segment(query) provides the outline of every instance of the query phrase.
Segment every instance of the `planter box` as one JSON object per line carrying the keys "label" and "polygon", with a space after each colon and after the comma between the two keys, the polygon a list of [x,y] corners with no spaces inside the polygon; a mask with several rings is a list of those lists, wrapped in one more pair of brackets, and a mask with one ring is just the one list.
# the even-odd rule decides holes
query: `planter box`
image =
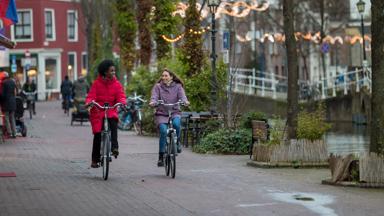
{"label": "planter box", "polygon": [[308,140],[291,140],[289,145],[284,144],[276,145],[253,145],[253,160],[260,162],[279,163],[283,162],[291,164],[304,163],[317,163],[324,164],[324,162],[327,162],[328,158],[327,146],[323,140],[310,141]]}
{"label": "planter box", "polygon": [[[380,188],[384,187],[384,156],[379,156],[373,153],[361,155],[358,160],[352,155],[340,156],[330,155],[330,166],[332,177],[331,179],[323,180],[321,184],[326,184],[340,186],[344,186],[374,188]],[[352,170],[356,170],[353,172],[358,175],[352,178]]]}

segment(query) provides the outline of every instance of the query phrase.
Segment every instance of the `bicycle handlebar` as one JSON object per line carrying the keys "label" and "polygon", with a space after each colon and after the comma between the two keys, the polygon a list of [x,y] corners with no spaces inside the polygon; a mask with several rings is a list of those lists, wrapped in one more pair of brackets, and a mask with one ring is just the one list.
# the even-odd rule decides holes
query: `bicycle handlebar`
{"label": "bicycle handlebar", "polygon": [[138,100],[144,103],[147,101],[141,98],[143,96],[135,96],[133,97],[128,97],[128,100]]}
{"label": "bicycle handlebar", "polygon": [[93,100],[93,101],[90,102],[89,106],[97,105],[95,106],[97,107],[104,110],[115,109],[117,107],[122,106],[126,106],[122,103],[116,103],[115,105],[111,106],[103,106],[98,103],[97,102]]}
{"label": "bicycle handlebar", "polygon": [[175,106],[177,105],[186,106],[185,102],[184,102],[180,100],[178,102],[174,103],[169,103],[167,104],[163,102],[165,101],[161,100],[158,100],[156,104],[156,106],[162,105],[165,106]]}
{"label": "bicycle handlebar", "polygon": [[33,95],[37,93],[37,91],[31,92],[26,92],[23,90],[22,89],[22,93],[26,95]]}

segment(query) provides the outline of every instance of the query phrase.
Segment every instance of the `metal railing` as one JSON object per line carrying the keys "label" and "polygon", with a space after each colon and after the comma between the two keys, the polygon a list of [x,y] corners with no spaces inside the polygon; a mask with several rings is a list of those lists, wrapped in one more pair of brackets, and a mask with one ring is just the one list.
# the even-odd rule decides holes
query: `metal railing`
{"label": "metal railing", "polygon": [[[371,69],[366,67],[362,69],[357,69],[353,71],[349,71],[325,78],[320,78],[312,77],[313,81],[305,80],[299,80],[299,93],[300,99],[305,99],[312,98],[316,100],[329,98],[332,97],[336,97],[337,93],[338,92],[342,91],[344,95],[347,95],[349,91],[355,90],[355,92],[360,92],[361,88],[365,87],[371,93]],[[234,92],[251,95],[257,95],[263,97],[270,97],[274,99],[286,99],[288,86],[287,77],[277,75],[273,73],[257,71],[254,69],[235,68],[230,68],[230,76],[232,76],[232,88]]]}

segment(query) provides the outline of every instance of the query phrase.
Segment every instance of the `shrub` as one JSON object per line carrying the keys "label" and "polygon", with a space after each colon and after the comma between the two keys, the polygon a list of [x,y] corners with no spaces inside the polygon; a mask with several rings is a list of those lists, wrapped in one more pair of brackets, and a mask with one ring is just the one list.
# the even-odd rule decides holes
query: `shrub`
{"label": "shrub", "polygon": [[261,112],[249,112],[247,113],[241,117],[240,123],[240,127],[243,128],[252,128],[252,120],[265,120],[267,119],[267,115],[265,113]]}
{"label": "shrub", "polygon": [[320,103],[315,111],[311,113],[304,110],[299,112],[298,117],[297,138],[300,139],[307,139],[313,141],[319,139],[321,139],[325,132],[331,128],[331,124],[325,122],[325,108],[324,104]]}
{"label": "shrub", "polygon": [[142,128],[146,135],[156,135],[158,131],[154,119],[154,109],[151,107],[148,106],[144,107],[142,111],[143,111],[142,124]]}
{"label": "shrub", "polygon": [[268,140],[266,144],[271,145],[276,145],[280,144],[283,138],[284,132],[284,122],[282,119],[278,118],[274,118],[270,123],[271,124],[269,129],[270,131],[270,140]]}
{"label": "shrub", "polygon": [[221,129],[209,134],[204,137],[199,144],[193,147],[193,151],[199,153],[211,153],[232,154],[244,154],[248,153],[249,144],[251,143],[251,131],[246,129],[235,129],[237,130],[229,129]]}
{"label": "shrub", "polygon": [[157,80],[160,76],[158,73],[153,73],[149,71],[150,70],[145,67],[138,67],[136,70],[127,86],[127,96],[131,95],[135,92],[139,95],[143,95],[145,99],[149,99],[150,97],[152,87],[153,87]]}

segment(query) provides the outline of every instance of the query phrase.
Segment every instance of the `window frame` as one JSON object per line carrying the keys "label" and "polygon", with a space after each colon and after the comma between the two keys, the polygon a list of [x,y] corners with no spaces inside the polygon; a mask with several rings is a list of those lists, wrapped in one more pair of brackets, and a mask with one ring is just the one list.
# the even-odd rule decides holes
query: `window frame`
{"label": "window frame", "polygon": [[[77,10],[67,10],[67,38],[69,42],[77,42],[78,40],[78,23],[77,19],[78,15]],[[73,14],[72,13],[74,14],[74,37],[72,40],[70,37],[70,33],[69,18],[69,14]]]}
{"label": "window frame", "polygon": [[[70,62],[68,61],[70,60],[69,56],[72,55],[74,56],[74,61],[72,67],[72,77],[69,77],[70,79],[73,78],[73,80],[77,80],[78,76],[77,63],[77,52],[73,51],[69,51],[68,53],[67,51],[67,68]],[[67,71],[67,75],[69,75],[68,73]]]}
{"label": "window frame", "polygon": [[[82,52],[81,55],[81,70],[80,72],[83,77],[82,70],[85,69],[87,74],[88,72],[88,53],[86,52]],[[84,56],[86,56],[86,60],[84,63]]]}
{"label": "window frame", "polygon": [[[16,26],[19,24],[11,25],[11,38],[13,41],[20,42],[33,42],[34,40],[34,36],[33,19],[33,10],[31,8],[27,8],[25,9],[19,9],[18,8],[17,13],[22,12],[29,12],[30,16],[30,22],[31,34],[29,39],[24,38],[20,39],[17,39],[16,36]],[[18,20],[20,23],[22,19],[23,21],[23,18]]]}
{"label": "window frame", "polygon": [[[54,9],[49,8],[45,8],[44,11],[44,16],[45,36],[45,40],[48,41],[56,41],[56,34],[55,17],[55,13]],[[46,15],[45,17],[46,13],[47,12],[51,12],[52,20],[50,21],[52,21],[51,25],[52,31],[52,38],[48,38],[47,35],[47,30]]]}

